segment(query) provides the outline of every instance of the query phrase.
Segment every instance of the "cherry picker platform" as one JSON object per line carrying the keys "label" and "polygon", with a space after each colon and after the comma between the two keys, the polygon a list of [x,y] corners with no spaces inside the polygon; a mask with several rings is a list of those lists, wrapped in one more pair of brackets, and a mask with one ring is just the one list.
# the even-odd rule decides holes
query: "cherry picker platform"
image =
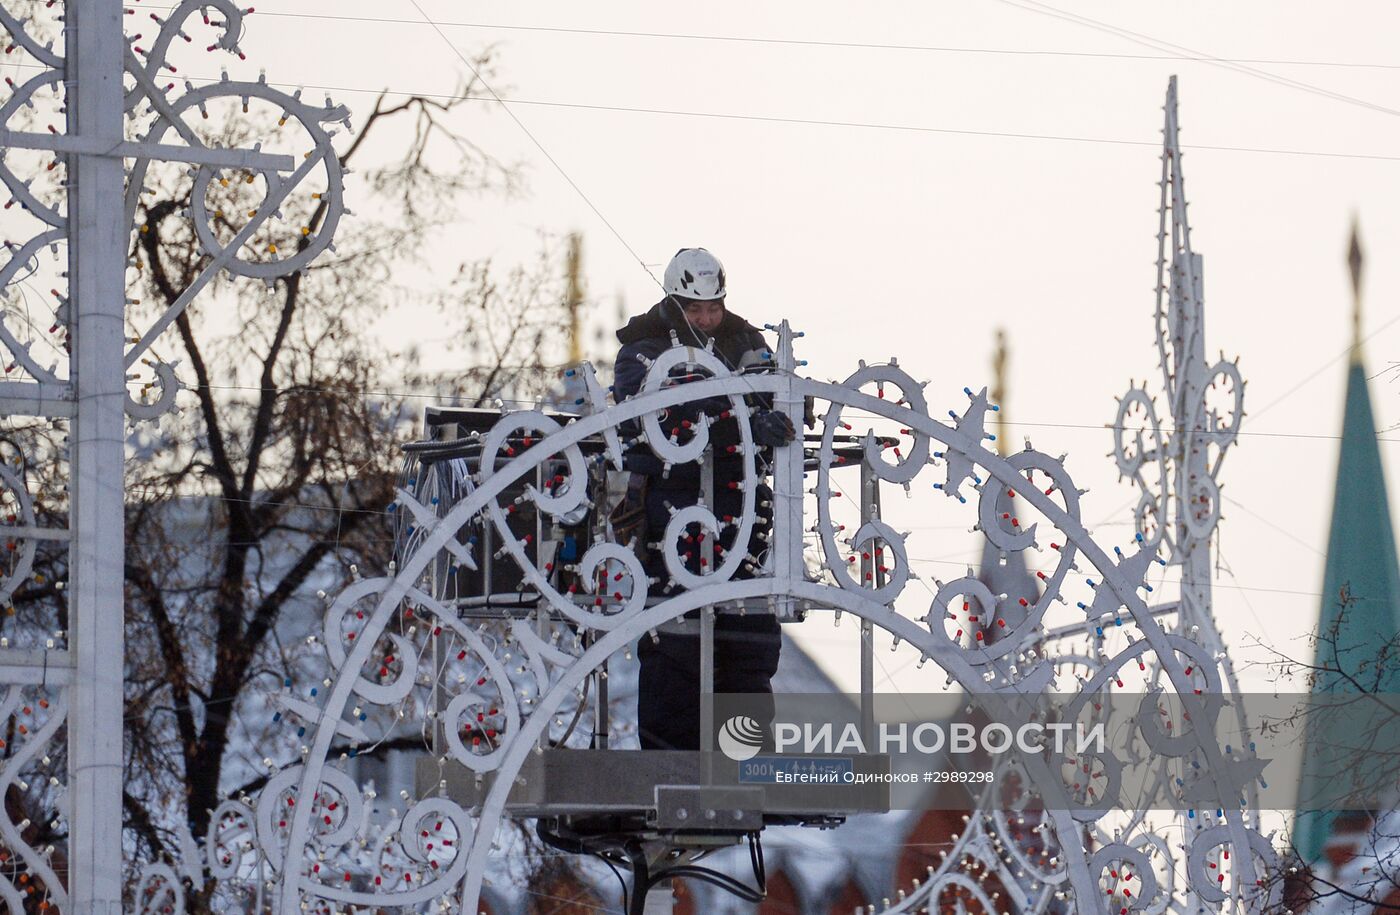
{"label": "cherry picker platform", "polygon": [[[749,840],[755,851],[755,877],[761,879],[761,849],[755,836],[770,826],[836,827],[850,815],[887,811],[890,804],[890,757],[875,754],[803,755],[802,764],[827,773],[822,780],[780,782],[764,762],[790,762],[770,755],[739,761],[714,748],[713,698],[714,612],[663,623],[659,631],[700,635],[702,722],[700,751],[623,750],[609,744],[611,708],[607,662],[591,675],[593,726],[584,747],[566,746],[542,739],[513,777],[503,812],[508,818],[536,820],[541,839],[566,851],[610,856],[653,882],[707,851]],[[590,610],[631,594],[602,599],[577,589],[577,562],[594,544],[610,542],[609,509],[625,490],[627,474],[607,466],[605,441],[600,437],[578,442],[587,470],[588,499],[575,511],[556,516],[540,512],[526,492],[549,492],[568,476],[567,459],[561,455],[538,464],[531,476],[513,481],[497,498],[514,506],[505,523],[530,562],[557,591],[570,594]],[[463,528],[463,543],[481,560],[468,568],[444,551],[431,565],[426,586],[437,599],[479,628],[532,622],[539,632],[572,625],[570,618],[542,597],[513,557],[501,558],[501,534],[485,519]],[[485,436],[501,417],[496,410],[433,407],[426,410],[424,440],[406,445],[401,486],[443,517],[481,482]],[[418,797],[445,796],[466,809],[479,809],[496,784],[495,771],[477,772],[443,752],[419,760],[415,776]],[[880,518],[879,481],[865,463],[866,438],[847,435],[836,437],[835,454],[844,471],[859,475],[861,522]],[[872,630],[861,624],[862,726],[873,730],[870,692],[873,684]],[[396,561],[403,562],[417,550],[419,533],[410,519],[401,519],[395,531]],[[727,601],[719,613],[774,612],[771,600]],[[531,435],[523,432],[506,440],[506,453],[496,452],[498,468],[532,443]],[[801,623],[813,608],[794,600],[776,614],[784,625]],[[818,436],[806,435],[802,441],[806,470],[816,469]],[[704,472],[703,502],[713,504],[713,472]],[[878,580],[884,572],[867,559],[865,571]],[[441,748],[444,736],[438,723],[434,746]],[[563,425],[569,414],[547,414]],[[699,460],[707,466],[712,460],[708,450]],[[647,597],[648,608],[664,599]]]}

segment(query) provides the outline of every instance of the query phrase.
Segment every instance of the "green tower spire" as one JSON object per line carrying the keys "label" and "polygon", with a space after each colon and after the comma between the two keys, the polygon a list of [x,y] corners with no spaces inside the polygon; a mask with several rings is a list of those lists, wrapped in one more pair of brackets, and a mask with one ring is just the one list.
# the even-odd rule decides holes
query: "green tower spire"
{"label": "green tower spire", "polygon": [[[1362,356],[1360,322],[1362,252],[1354,223],[1348,257],[1354,296],[1353,333],[1339,461],[1327,553],[1314,664],[1318,670],[1312,693],[1400,693],[1400,663],[1396,663],[1395,652],[1400,646],[1400,574],[1379,446]],[[1328,781],[1338,777],[1337,750],[1356,745],[1355,722],[1318,714],[1310,719],[1293,841],[1306,862],[1316,861],[1338,815],[1336,810],[1309,810],[1309,800],[1328,795]]]}

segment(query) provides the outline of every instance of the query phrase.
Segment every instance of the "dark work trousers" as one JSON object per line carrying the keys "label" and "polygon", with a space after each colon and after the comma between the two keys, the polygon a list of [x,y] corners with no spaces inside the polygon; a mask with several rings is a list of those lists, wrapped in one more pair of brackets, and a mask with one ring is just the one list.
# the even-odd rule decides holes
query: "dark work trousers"
{"label": "dark work trousers", "polygon": [[[649,636],[641,637],[638,649],[640,668],[638,707],[639,735],[642,749],[699,750],[700,722],[700,639],[698,635],[662,633],[655,644]],[[771,679],[777,671],[781,637],[777,621],[771,614],[754,614],[743,617],[721,615],[716,618],[714,692],[753,694],[753,716],[766,727],[773,720]]]}
{"label": "dark work trousers", "polygon": [[[638,708],[639,733],[642,749],[699,749],[700,710],[700,636],[662,633],[656,643],[646,634],[639,641],[637,653],[640,665]],[[730,613],[716,615],[714,687],[716,693],[742,693],[771,698],[771,679],[777,670],[781,641],[779,622],[769,613],[752,613],[742,616]],[[654,480],[646,499],[651,539],[661,541],[671,508],[680,509],[697,503],[698,487],[667,486]],[[720,518],[740,515],[743,495],[724,486],[725,481],[742,477],[735,467],[717,466],[715,512]],[[762,506],[747,551],[757,557],[768,547],[756,534],[771,529],[771,508]],[[661,579],[652,589],[653,596],[666,596],[665,581],[670,577],[659,554],[653,551],[645,563],[649,575]],[[700,540],[681,545],[690,571],[699,573]],[[772,721],[772,699],[756,700],[753,716],[766,726]],[[774,496],[768,485],[757,486],[757,502],[771,502]],[[734,549],[734,530],[729,528],[719,542],[726,551]],[[735,578],[749,578],[753,573],[741,567]],[[698,612],[687,615],[698,620]],[[699,535],[698,527],[689,533]]]}

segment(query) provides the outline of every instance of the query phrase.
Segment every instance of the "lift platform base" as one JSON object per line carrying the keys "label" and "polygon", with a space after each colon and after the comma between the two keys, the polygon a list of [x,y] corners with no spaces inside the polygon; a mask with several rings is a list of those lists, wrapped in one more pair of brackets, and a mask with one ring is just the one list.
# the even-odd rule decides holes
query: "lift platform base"
{"label": "lift platform base", "polygon": [[[850,814],[884,812],[889,809],[889,784],[876,778],[860,785],[840,778],[819,784],[749,780],[763,767],[748,766],[741,782],[740,764],[717,752],[548,749],[529,755],[508,798],[505,814],[517,818],[567,818],[576,831],[587,831],[590,821],[609,832],[638,831],[746,833],[771,825],[834,826]],[[495,772],[479,776],[453,759],[441,764],[430,758],[421,758],[416,769],[416,791],[420,798],[442,793],[466,809],[483,803],[495,780]],[[853,776],[889,776],[890,757],[864,754],[839,756],[805,755],[794,763],[852,772]]]}

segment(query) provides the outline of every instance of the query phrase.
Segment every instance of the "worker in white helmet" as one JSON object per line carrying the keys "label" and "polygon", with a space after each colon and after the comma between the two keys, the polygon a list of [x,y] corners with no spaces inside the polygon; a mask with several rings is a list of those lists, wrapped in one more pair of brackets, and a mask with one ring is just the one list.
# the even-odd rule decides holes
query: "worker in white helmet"
{"label": "worker in white helmet", "polygon": [[[760,330],[726,308],[727,278],[721,261],[702,247],[681,249],[668,264],[663,281],[665,297],[645,313],[632,318],[616,335],[622,345],[615,365],[615,396],[619,403],[638,392],[645,377],[647,363],[673,345],[672,332],[681,345],[704,346],[712,341],[714,354],[735,372],[771,364],[771,352]],[[656,643],[644,636],[637,647],[641,669],[637,704],[642,749],[699,749],[699,636],[663,633]],[[715,628],[715,692],[771,695],[770,681],[777,668],[780,644],[779,626],[771,613],[719,614]],[[672,512],[698,503],[701,484],[699,462],[667,467],[643,444],[628,451],[625,465],[632,473],[629,496],[633,517],[646,519],[641,542],[660,539]],[[710,415],[709,435],[713,456],[716,518],[737,517],[742,511],[742,487],[744,472],[743,456],[726,450],[741,440],[735,418],[717,418],[730,405],[727,397],[682,405],[667,412],[660,422],[667,435],[681,430],[703,412]],[[790,419],[759,397],[752,400],[753,440],[767,452],[792,442],[796,432]],[[648,575],[658,580],[652,595],[667,596],[676,592],[659,551],[649,550],[644,560]],[[756,535],[771,528],[771,508],[761,508],[751,543],[738,546],[759,557],[766,546]],[[691,533],[687,566],[699,574],[701,545],[698,528]],[[719,540],[720,558],[732,548],[736,526],[729,526]],[[757,502],[771,504],[771,490],[760,482]],[[758,568],[746,559],[737,577],[751,577]]]}

